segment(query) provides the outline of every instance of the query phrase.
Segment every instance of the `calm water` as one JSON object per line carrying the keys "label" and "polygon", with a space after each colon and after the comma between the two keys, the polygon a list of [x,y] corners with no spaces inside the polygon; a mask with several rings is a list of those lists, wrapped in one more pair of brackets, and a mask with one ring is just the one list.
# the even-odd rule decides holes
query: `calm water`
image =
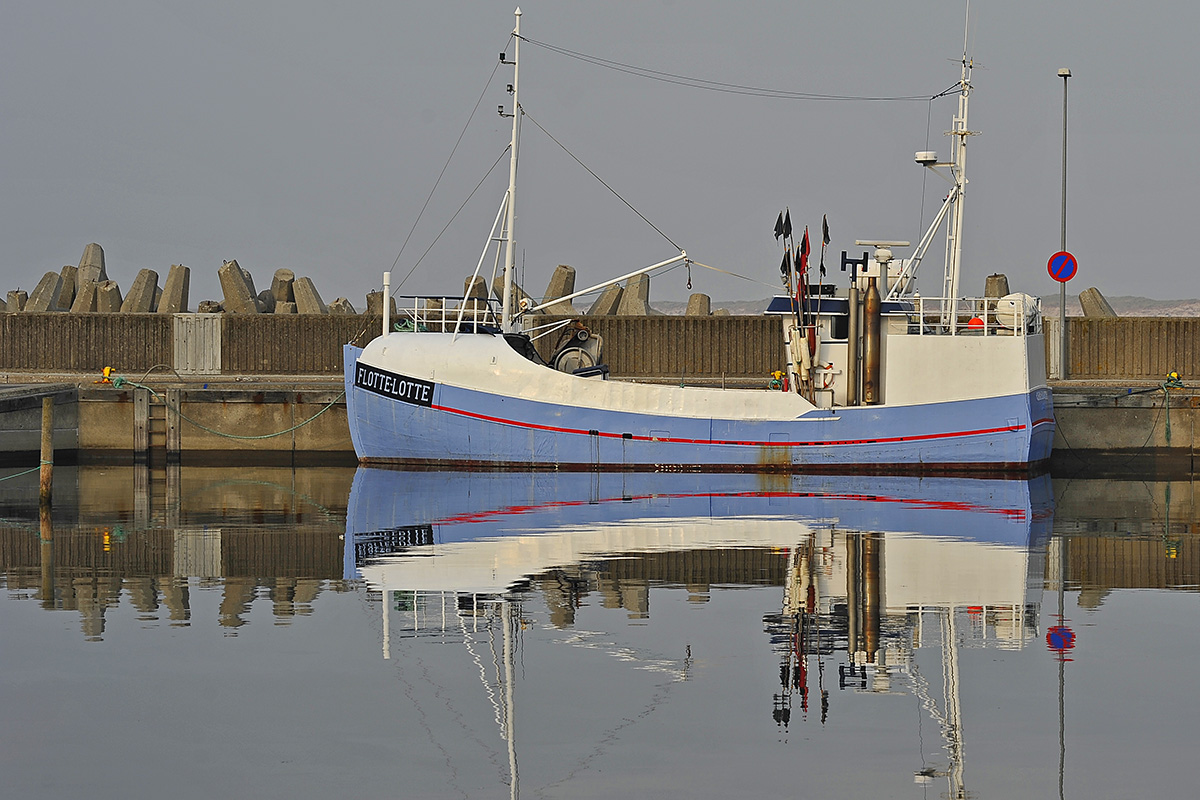
{"label": "calm water", "polygon": [[58,469],[54,515],[38,518],[35,476],[0,483],[0,709],[0,793],[15,797],[254,797],[590,798],[827,797],[969,798],[1192,796],[1197,772],[1191,725],[1200,715],[1197,675],[1200,565],[1195,488],[1187,483],[1038,480],[1031,482],[731,476],[452,475],[342,469]]}

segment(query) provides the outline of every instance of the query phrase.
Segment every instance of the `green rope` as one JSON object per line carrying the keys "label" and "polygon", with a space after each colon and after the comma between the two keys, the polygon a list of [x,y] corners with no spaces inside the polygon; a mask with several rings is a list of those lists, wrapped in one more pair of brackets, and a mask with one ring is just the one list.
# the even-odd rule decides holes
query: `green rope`
{"label": "green rope", "polygon": [[52,466],[54,462],[44,461],[40,461],[39,465],[27,470],[0,478],[0,481],[4,481],[33,473],[39,471],[43,465],[48,465]]}
{"label": "green rope", "polygon": [[186,416],[179,407],[171,404],[165,396],[148,386],[118,376],[113,378],[113,386],[118,389],[124,386],[131,386],[143,389],[149,392],[182,419],[194,426],[209,433],[227,438],[241,440],[261,440],[281,436],[292,432],[312,422],[339,402],[346,395],[344,390],[333,400],[311,417],[289,428],[273,433],[258,435],[242,435],[227,433],[216,430]]}
{"label": "green rope", "polygon": [[1167,380],[1161,384],[1161,388],[1164,393],[1164,406],[1166,414],[1165,425],[1165,436],[1166,444],[1169,446],[1171,442],[1171,432],[1169,406],[1169,389],[1174,388],[1185,388],[1183,383],[1179,375],[1175,370],[1168,374]]}

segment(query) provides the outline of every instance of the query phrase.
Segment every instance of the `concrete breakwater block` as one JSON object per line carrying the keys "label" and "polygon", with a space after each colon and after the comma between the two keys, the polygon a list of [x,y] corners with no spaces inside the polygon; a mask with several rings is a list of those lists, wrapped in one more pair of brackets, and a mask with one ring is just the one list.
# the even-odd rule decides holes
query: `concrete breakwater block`
{"label": "concrete breakwater block", "polygon": [[121,305],[120,311],[124,313],[151,313],[154,309],[154,301],[158,286],[158,274],[155,270],[147,269],[141,269],[136,277],[127,295]]}
{"label": "concrete breakwater block", "polygon": [[643,274],[632,277],[628,280],[619,305],[615,314],[622,316],[644,316],[656,313],[649,305],[650,279],[648,275]]}
{"label": "concrete breakwater block", "polygon": [[1079,296],[1079,301],[1085,317],[1100,318],[1116,318],[1118,315],[1107,300],[1097,288],[1092,287],[1083,291]]}
{"label": "concrete breakwater block", "polygon": [[70,265],[64,265],[60,273],[62,284],[60,289],[59,306],[62,310],[69,310],[74,301],[76,291],[78,270],[76,266]]}
{"label": "concrete breakwater block", "polygon": [[624,290],[620,285],[614,284],[605,288],[586,313],[593,316],[615,315],[619,307]]}
{"label": "concrete breakwater block", "polygon": [[70,308],[70,313],[87,313],[96,311],[96,291],[98,282],[93,280],[88,280],[78,286],[75,299]]}
{"label": "concrete breakwater block", "polygon": [[486,280],[480,276],[468,276],[464,282],[464,308],[473,311],[482,311],[487,308],[488,289]]}
{"label": "concrete breakwater block", "polygon": [[[515,313],[519,310],[523,301],[526,302],[527,307],[531,308],[539,304],[514,280],[512,284],[512,312]],[[502,274],[496,276],[493,282],[492,290],[494,297],[502,302],[504,291],[504,278]]]}
{"label": "concrete breakwater block", "polygon": [[86,245],[78,266],[76,279],[77,286],[89,280],[98,283],[109,279],[106,272],[104,252],[100,245],[95,243]]}
{"label": "concrete breakwater block", "polygon": [[358,314],[351,302],[346,298],[339,297],[328,306],[329,314],[352,315]]}
{"label": "concrete breakwater block", "polygon": [[7,292],[6,309],[9,312],[18,312],[24,310],[28,299],[28,295],[25,291],[19,290]]}
{"label": "concrete breakwater block", "polygon": [[464,296],[468,298],[481,299],[487,299],[488,293],[486,280],[482,277],[478,276],[468,276],[464,281]]}
{"label": "concrete breakwater block", "polygon": [[275,307],[274,313],[277,315],[282,314],[296,314],[297,310],[296,303],[292,301],[277,301]]}
{"label": "concrete breakwater block", "polygon": [[116,313],[120,311],[122,304],[122,296],[117,282],[112,280],[106,280],[96,284],[96,311],[103,313]]}
{"label": "concrete breakwater block", "polygon": [[271,292],[276,302],[295,302],[294,287],[295,275],[291,269],[281,268],[276,270],[273,276],[271,288]]}
{"label": "concrete breakwater block", "polygon": [[323,301],[312,280],[306,276],[295,280],[293,287],[298,314],[329,314],[328,306]]}
{"label": "concrete breakwater block", "polygon": [[685,313],[686,316],[707,316],[711,315],[711,299],[708,295],[701,293],[694,293],[690,295]]}
{"label": "concrete breakwater block", "polygon": [[1003,297],[1009,294],[1009,283],[1006,275],[1002,273],[995,273],[988,276],[985,281],[985,288],[984,297],[997,298]]}
{"label": "concrete breakwater block", "polygon": [[212,300],[203,300],[198,303],[197,313],[224,313],[224,308],[220,302]]}
{"label": "concrete breakwater block", "polygon": [[270,289],[265,289],[257,294],[257,305],[261,313],[274,313],[277,301],[274,295]]}
{"label": "concrete breakwater block", "polygon": [[263,313],[265,310],[258,291],[255,286],[253,277],[250,271],[239,266],[239,269],[242,275],[248,291],[259,313]]}
{"label": "concrete breakwater block", "polygon": [[157,312],[166,314],[183,313],[188,312],[190,279],[190,268],[183,265],[171,265],[166,281],[165,281],[157,307]]}
{"label": "concrete breakwater block", "polygon": [[25,311],[34,312],[42,312],[57,311],[59,307],[59,298],[62,281],[61,276],[55,272],[47,272],[39,282],[26,304]]}
{"label": "concrete breakwater block", "polygon": [[[383,310],[383,292],[380,290],[369,292],[366,296],[366,314],[371,315],[382,316]],[[390,317],[395,320],[397,313],[397,309],[395,297],[389,297],[390,311]]]}
{"label": "concrete breakwater block", "polygon": [[[575,293],[576,270],[572,266],[560,264],[556,268],[548,284],[544,299],[545,303]],[[567,300],[548,306],[545,310],[546,314],[559,315],[573,315],[577,313],[571,301]]]}
{"label": "concrete breakwater block", "polygon": [[252,314],[259,313],[259,309],[256,297],[252,290],[252,285],[246,279],[246,274],[234,259],[224,263],[218,270],[218,276],[224,298],[221,304],[223,309],[230,313]]}

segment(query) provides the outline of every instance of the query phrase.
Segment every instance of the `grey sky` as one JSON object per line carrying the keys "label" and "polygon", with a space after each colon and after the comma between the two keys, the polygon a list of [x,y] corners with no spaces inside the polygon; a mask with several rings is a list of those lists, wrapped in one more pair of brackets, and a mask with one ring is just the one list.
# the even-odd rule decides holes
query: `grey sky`
{"label": "grey sky", "polygon": [[[33,287],[43,272],[78,261],[86,242],[104,245],[110,274],[126,290],[139,268],[193,267],[192,302],[218,295],[216,269],[234,257],[263,284],[278,266],[313,277],[326,300],[345,295],[358,307],[393,261],[512,31],[514,1],[413,3],[363,2],[76,2],[8,0],[0,20],[0,97],[3,103],[0,290]],[[1069,248],[1080,258],[1080,274],[1068,288],[1165,298],[1200,296],[1200,281],[1179,255],[1197,200],[1197,153],[1186,144],[1200,117],[1188,62],[1200,9],[1168,3],[978,1],[971,4],[975,72],[967,204],[964,292],[980,292],[987,273],[1005,271],[1013,288],[1044,295],[1058,291],[1044,264],[1058,247],[1062,84],[1056,69],[1070,66]],[[527,44],[522,53],[522,102],[527,111],[698,261],[774,283],[780,252],[770,232],[777,212],[787,204],[797,227],[818,232],[823,212],[831,226],[830,264],[858,238],[918,238],[945,189],[924,172],[911,157],[927,147],[947,156],[952,97],[929,103],[796,102],[700,91],[605,70]],[[522,1],[525,37],[627,63],[724,82],[827,94],[930,95],[955,82],[962,45],[963,3],[956,0],[816,3],[710,2],[565,3]],[[588,284],[670,256],[674,249],[527,122],[523,142],[518,234],[527,288],[540,295],[555,263],[573,264]],[[406,274],[505,147],[507,121],[496,114],[512,69],[501,66],[427,211],[396,267],[396,281]],[[477,260],[507,180],[501,164],[401,291],[454,292]],[[772,288],[693,270],[693,289],[720,299],[765,297]],[[653,299],[686,298],[686,274],[681,270],[654,279]],[[922,288],[937,291],[942,248],[935,246],[923,269]]]}

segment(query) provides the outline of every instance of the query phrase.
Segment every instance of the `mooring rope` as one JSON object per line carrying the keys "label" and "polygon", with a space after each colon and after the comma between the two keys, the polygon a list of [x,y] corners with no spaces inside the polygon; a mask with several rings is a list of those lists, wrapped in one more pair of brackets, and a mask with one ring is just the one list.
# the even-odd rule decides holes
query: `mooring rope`
{"label": "mooring rope", "polygon": [[53,466],[53,462],[42,460],[39,465],[27,470],[0,478],[0,482],[19,477],[35,472],[39,471],[41,467],[46,465]]}
{"label": "mooring rope", "polygon": [[[1171,437],[1169,389],[1188,389],[1177,371],[1171,370],[1163,382],[1154,387],[1138,390],[1128,389],[1125,395],[1118,395],[1115,399],[1118,403],[1121,397],[1152,393],[1162,391],[1164,395],[1164,404],[1155,416],[1145,440],[1134,452],[1117,464],[1116,469],[1123,468],[1129,464],[1149,446],[1156,430],[1159,420],[1165,416],[1164,434],[1166,445],[1170,445]],[[1083,459],[1075,452],[1076,448],[1070,443],[1063,428],[1061,420],[1056,420],[1056,430],[1066,446],[1066,451],[1083,464]],[[1063,407],[1090,407],[1085,402]]]}
{"label": "mooring rope", "polygon": [[169,402],[165,396],[148,386],[124,378],[120,376],[116,376],[112,378],[112,385],[117,389],[127,386],[144,389],[159,400],[181,418],[196,427],[212,434],[226,438],[242,440],[261,440],[281,436],[292,432],[312,422],[338,403],[346,395],[344,390],[324,407],[311,417],[289,428],[273,433],[257,435],[242,435],[223,432],[209,427],[185,415],[179,406]]}

